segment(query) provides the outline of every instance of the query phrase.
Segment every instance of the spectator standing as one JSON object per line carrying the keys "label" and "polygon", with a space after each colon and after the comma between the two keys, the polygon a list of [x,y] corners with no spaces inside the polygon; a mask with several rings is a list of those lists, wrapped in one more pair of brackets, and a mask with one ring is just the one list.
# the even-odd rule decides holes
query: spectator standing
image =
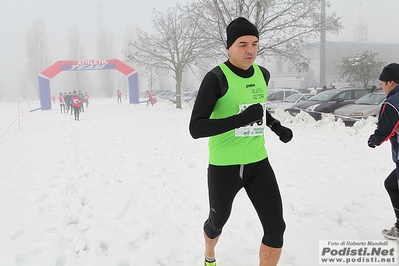
{"label": "spectator standing", "polygon": [[89,104],[89,99],[90,97],[86,91],[84,95],[84,100],[86,107],[87,109]]}
{"label": "spectator standing", "polygon": [[60,91],[59,95],[58,100],[59,98],[60,109],[61,113],[66,112],[65,105],[65,100],[63,95]]}
{"label": "spectator standing", "polygon": [[146,92],[147,94],[148,99],[147,100],[147,105],[148,107],[150,103],[153,107],[154,104],[153,101],[153,97],[151,92],[147,90]]}
{"label": "spectator standing", "polygon": [[119,105],[119,103],[122,104],[122,97],[121,99],[122,94],[120,90],[118,88],[117,91],[117,101]]}
{"label": "spectator standing", "polygon": [[311,89],[310,90],[310,94],[314,94],[313,95],[317,94],[317,87],[315,86]]}

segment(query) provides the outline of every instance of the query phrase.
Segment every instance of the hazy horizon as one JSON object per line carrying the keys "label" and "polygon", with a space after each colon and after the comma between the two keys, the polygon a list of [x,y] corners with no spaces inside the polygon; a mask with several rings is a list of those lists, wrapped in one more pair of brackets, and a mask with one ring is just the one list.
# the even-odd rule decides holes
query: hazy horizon
{"label": "hazy horizon", "polygon": [[[125,33],[128,25],[133,28],[140,28],[148,31],[152,30],[151,19],[154,6],[158,11],[164,11],[168,8],[173,6],[178,2],[188,4],[189,0],[172,1],[150,0],[140,2],[136,5],[133,1],[121,0],[115,0],[111,2],[98,0],[57,2],[48,0],[39,0],[30,2],[19,0],[2,3],[3,7],[0,11],[0,46],[0,56],[3,60],[0,69],[0,86],[15,91],[18,87],[18,77],[26,72],[26,57],[25,38],[28,30],[35,19],[42,18],[45,23],[51,64],[57,61],[66,59],[69,52],[68,45],[68,31],[73,25],[77,25],[80,31],[82,44],[87,58],[81,59],[108,59],[106,58],[98,58],[96,49],[99,19],[98,14],[98,6],[101,6],[102,22],[114,36],[116,58],[123,60],[121,52],[124,46]],[[399,34],[392,20],[399,5],[399,0],[386,0],[382,1],[372,0],[329,0],[331,7],[326,8],[327,13],[336,12],[338,17],[340,17],[345,28],[337,35],[327,34],[327,41],[355,41],[355,27],[361,20],[367,24],[368,30],[368,42],[399,43]],[[360,8],[360,3],[363,3],[363,9]],[[394,57],[392,61],[398,61]]]}

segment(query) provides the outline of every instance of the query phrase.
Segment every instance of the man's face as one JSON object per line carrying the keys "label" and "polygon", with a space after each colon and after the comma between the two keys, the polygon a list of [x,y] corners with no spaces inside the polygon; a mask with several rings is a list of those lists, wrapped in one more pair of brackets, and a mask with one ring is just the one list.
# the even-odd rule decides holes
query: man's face
{"label": "man's face", "polygon": [[382,89],[387,96],[391,90],[392,91],[396,86],[396,84],[392,81],[380,81],[380,83],[382,87]]}
{"label": "man's face", "polygon": [[247,36],[242,36],[236,39],[234,43],[227,49],[229,56],[229,61],[235,66],[244,70],[246,70],[252,65],[256,58],[258,49],[258,37],[250,35],[245,35]]}

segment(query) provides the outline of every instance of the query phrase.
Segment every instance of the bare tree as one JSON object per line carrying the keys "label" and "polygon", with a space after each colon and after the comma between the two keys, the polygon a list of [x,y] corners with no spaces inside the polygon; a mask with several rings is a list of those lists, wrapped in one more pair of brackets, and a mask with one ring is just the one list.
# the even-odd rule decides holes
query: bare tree
{"label": "bare tree", "polygon": [[128,82],[126,78],[126,76],[124,76],[120,75],[119,78],[118,89],[123,93],[121,94],[125,96],[125,100],[129,99],[128,98]]}
{"label": "bare tree", "polygon": [[[69,52],[68,59],[73,60],[82,60],[86,59],[83,46],[81,42],[80,35],[80,31],[77,25],[73,25],[69,30],[68,40]],[[84,72],[80,71],[75,71],[67,76],[68,81],[68,86],[71,86],[71,90],[77,91],[86,87],[88,79]]]}
{"label": "bare tree", "polygon": [[154,8],[152,21],[156,34],[152,35],[142,30],[138,30],[138,40],[129,43],[129,49],[124,51],[125,55],[127,59],[149,67],[165,69],[167,71],[171,71],[176,82],[176,108],[181,108],[181,93],[182,77],[184,70],[200,61],[208,55],[205,53],[208,49],[205,45],[201,45],[204,40],[200,32],[198,17],[192,17],[188,11],[189,7],[176,4],[176,6],[168,9],[165,13],[158,12]]}
{"label": "bare tree", "polygon": [[159,74],[156,68],[152,67],[153,66],[149,66],[145,68],[144,76],[148,83],[150,88],[151,94],[153,91],[153,87],[155,82],[158,78],[158,74]]}
{"label": "bare tree", "polygon": [[[102,28],[98,37],[97,46],[97,52],[98,56],[102,59],[113,58],[115,57],[115,46],[112,33],[106,28]],[[100,85],[102,89],[107,97],[111,98],[116,90],[115,88],[115,71],[101,71],[99,78],[100,78],[101,83]]]}
{"label": "bare tree", "polygon": [[29,87],[27,85],[27,81],[26,74],[24,73],[22,73],[18,81],[18,93],[20,98],[24,100],[28,99],[29,97],[32,93],[29,93]]}
{"label": "bare tree", "polygon": [[[210,41],[207,45],[219,59],[222,56],[227,56],[223,48],[226,44],[226,35],[225,30],[229,22],[240,16],[247,18],[257,26],[260,36],[260,43],[258,56],[265,58],[273,56],[278,56],[292,61],[297,70],[302,70],[306,71],[308,68],[308,59],[301,55],[300,50],[308,43],[310,39],[316,37],[320,32],[321,27],[320,0],[198,0],[192,3],[191,11],[195,13],[190,16],[197,16],[202,22],[199,24],[202,32]],[[327,32],[338,33],[342,26],[339,18],[334,13],[325,17],[325,28]]]}
{"label": "bare tree", "polygon": [[49,58],[48,39],[45,30],[45,25],[43,19],[37,19],[33,21],[31,28],[28,31],[25,39],[27,60],[27,70],[28,78],[33,85],[36,88],[37,96],[39,93],[38,74],[45,70],[49,65],[50,60]]}
{"label": "bare tree", "polygon": [[[144,64],[130,60],[126,63],[129,65],[133,68],[139,71],[139,75],[140,77],[144,77],[146,82],[147,82],[150,90],[152,92],[156,81],[159,80],[159,75],[162,71],[163,70],[159,68],[154,66],[148,66]],[[137,32],[136,34],[137,29],[133,28],[129,23],[126,28],[125,36],[124,39],[124,43],[126,44],[123,50],[125,51],[129,50],[129,44],[134,42],[137,38]],[[138,81],[140,82],[140,86],[138,87],[142,87],[142,78]]]}

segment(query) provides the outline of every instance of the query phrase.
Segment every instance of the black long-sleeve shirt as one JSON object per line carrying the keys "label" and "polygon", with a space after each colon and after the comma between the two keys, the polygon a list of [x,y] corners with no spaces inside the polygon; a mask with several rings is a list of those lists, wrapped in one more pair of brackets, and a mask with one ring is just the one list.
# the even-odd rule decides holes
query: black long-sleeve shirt
{"label": "black long-sleeve shirt", "polygon": [[[189,128],[190,134],[194,138],[208,137],[224,133],[233,129],[234,127],[231,117],[220,119],[210,119],[210,117],[219,98],[220,98],[226,94],[228,87],[227,80],[221,69],[217,66],[206,74],[200,86],[196,100],[192,112]],[[226,60],[225,64],[237,75],[243,78],[250,78],[254,73],[254,68],[251,66],[247,71],[236,67]],[[259,66],[262,72],[267,85],[270,78],[270,72],[263,67]],[[267,110],[266,113],[266,123],[268,126],[275,120]]]}

